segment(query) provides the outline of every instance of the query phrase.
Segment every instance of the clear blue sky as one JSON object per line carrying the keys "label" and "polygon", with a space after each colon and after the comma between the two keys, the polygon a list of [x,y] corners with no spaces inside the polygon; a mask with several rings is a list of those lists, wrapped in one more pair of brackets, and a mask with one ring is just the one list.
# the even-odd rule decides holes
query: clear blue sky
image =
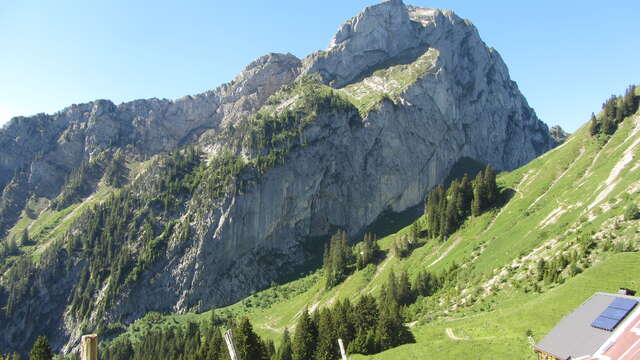
{"label": "clear blue sky", "polygon": [[[290,52],[301,58],[315,50],[324,49],[340,24],[366,6],[376,4],[375,0],[273,1],[255,0],[229,1],[69,1],[65,0],[37,1],[0,1],[0,125],[15,115],[29,115],[41,112],[51,113],[73,104],[105,97],[117,103],[147,97],[173,98],[205,91],[231,79],[253,59],[268,52]],[[599,109],[602,101],[612,93],[621,93],[629,83],[640,83],[640,0],[601,1],[547,0],[530,1],[424,0],[404,0],[407,4],[451,9],[474,22],[485,42],[499,51],[510,68],[511,75],[541,119],[551,125],[559,124],[571,132],[586,121],[590,113]]]}

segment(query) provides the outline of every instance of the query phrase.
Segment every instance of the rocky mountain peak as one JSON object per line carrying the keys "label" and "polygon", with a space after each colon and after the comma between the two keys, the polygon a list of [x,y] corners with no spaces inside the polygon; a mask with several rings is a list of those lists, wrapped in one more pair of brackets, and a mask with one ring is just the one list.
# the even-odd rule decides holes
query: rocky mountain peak
{"label": "rocky mountain peak", "polygon": [[298,58],[291,54],[270,53],[260,57],[253,61],[237,76],[228,84],[224,87],[223,93],[228,96],[232,96],[239,97],[253,94],[263,90],[264,93],[269,95],[282,85],[280,78],[290,79],[298,75],[301,62]]}
{"label": "rocky mountain peak", "polygon": [[331,51],[338,48],[355,47],[364,45],[368,42],[374,41],[378,43],[374,45],[392,49],[395,47],[399,48],[405,46],[406,37],[413,31],[408,14],[407,9],[401,0],[390,0],[373,6],[368,7],[359,14],[341,25],[338,31],[334,36],[331,41],[327,51]]}
{"label": "rocky mountain peak", "polygon": [[[410,62],[430,48],[435,48],[445,53],[449,50],[459,52],[461,42],[465,40],[470,44],[480,44],[485,47],[472,23],[462,19],[449,10],[443,10],[405,5],[401,0],[389,0],[367,8],[344,23],[333,37],[326,51],[316,52],[305,59],[302,73],[318,72],[328,84],[340,88],[360,79],[362,75],[391,64]],[[452,57],[448,53],[444,56]]]}

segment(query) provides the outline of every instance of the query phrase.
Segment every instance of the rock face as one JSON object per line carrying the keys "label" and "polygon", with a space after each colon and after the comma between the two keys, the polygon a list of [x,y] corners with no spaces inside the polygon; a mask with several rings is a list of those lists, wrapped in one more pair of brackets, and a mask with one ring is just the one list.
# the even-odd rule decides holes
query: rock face
{"label": "rock face", "polygon": [[[33,117],[16,117],[0,131],[0,189],[4,189],[11,182],[24,191],[18,198],[23,204],[28,196],[52,198],[57,195],[70,172],[84,161],[105,150],[114,148],[129,149],[130,154],[141,160],[161,152],[165,152],[195,141],[207,130],[214,130],[226,122],[235,121],[256,111],[271,94],[283,85],[289,83],[298,75],[300,60],[290,54],[268,54],[254,61],[231,82],[203,94],[183,97],[174,101],[154,99],[138,100],[117,105],[107,100],[98,100],[87,104],[73,105],[53,115],[40,114]],[[7,203],[11,194],[4,192],[0,204]],[[27,176],[14,176],[19,171],[27,172]],[[0,227],[0,235],[6,229]]]}
{"label": "rock face", "polygon": [[[192,237],[177,250],[168,250],[153,270],[142,274],[138,286],[131,288],[102,314],[106,319],[128,323],[152,310],[184,312],[198,305],[207,308],[229,304],[265,286],[305,260],[304,242],[342,228],[354,236],[386,211],[399,212],[422,202],[429,189],[443,181],[456,161],[464,156],[488,163],[503,171],[522,165],[555,145],[545,124],[538,119],[514,83],[498,53],[484,44],[474,26],[451,12],[406,6],[399,0],[391,0],[368,8],[342,25],[327,49],[300,60],[291,55],[269,54],[251,63],[234,81],[209,92],[172,101],[152,99],[116,105],[104,100],[70,107],[57,114],[15,119],[0,131],[0,186],[4,189],[3,202],[13,194],[5,189],[21,189],[23,202],[30,196],[55,197],[72,169],[98,152],[115,147],[126,150],[129,157],[141,159],[195,142],[214,152],[220,148],[220,132],[259,110],[277,89],[307,74],[319,73],[323,82],[342,92],[349,84],[384,82],[377,70],[410,64],[429,51],[436,55],[431,66],[401,85],[401,93],[383,97],[371,111],[323,111],[304,131],[305,145],[288,152],[284,163],[271,168],[243,192],[230,192],[218,201],[208,203],[194,195],[183,214],[191,216]],[[79,340],[77,325],[64,309],[66,299],[61,287],[70,292],[76,278],[69,273],[58,277],[63,294],[40,298],[56,303],[48,315],[50,324],[65,329],[53,333],[55,346],[71,351]],[[16,319],[7,318],[0,327],[10,334],[40,330],[27,327],[27,311],[19,312]],[[8,336],[0,336],[0,349],[25,347]],[[4,214],[17,216],[13,207]],[[236,155],[248,152],[236,148]]]}
{"label": "rock face", "polygon": [[557,125],[553,126],[549,129],[550,136],[559,144],[564,142],[571,134],[567,133],[561,126]]}

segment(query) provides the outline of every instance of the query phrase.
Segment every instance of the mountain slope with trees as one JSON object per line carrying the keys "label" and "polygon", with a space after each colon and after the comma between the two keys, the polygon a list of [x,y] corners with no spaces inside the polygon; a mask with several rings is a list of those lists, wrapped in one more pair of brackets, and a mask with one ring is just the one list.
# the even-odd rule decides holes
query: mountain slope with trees
{"label": "mountain slope with trees", "polygon": [[[515,171],[497,174],[494,185],[483,180],[494,178],[489,168],[475,176],[474,185],[462,185],[470,180],[454,180],[435,189],[425,199],[424,214],[413,224],[379,240],[369,232],[354,240],[363,240],[354,246],[345,245],[344,234],[338,231],[327,249],[324,269],[288,284],[275,286],[214,313],[222,319],[250,318],[255,332],[265,341],[274,340],[277,355],[280,344],[289,344],[292,356],[324,359],[325,349],[336,356],[338,336],[346,339],[352,358],[397,359],[428,356],[441,359],[455,359],[473,354],[482,359],[534,359],[532,343],[542,338],[563,316],[597,291],[615,291],[620,287],[639,289],[640,281],[631,275],[640,270],[640,245],[636,239],[640,229],[638,206],[640,199],[640,168],[633,159],[640,155],[640,114],[636,111],[618,123],[614,134],[591,134],[588,123],[571,136],[564,144]],[[205,319],[210,313],[160,316],[157,322],[138,321],[118,338],[138,343],[149,329],[176,326]],[[391,299],[396,329],[410,330],[411,337],[405,338],[401,330],[391,337],[399,340],[387,343],[376,332],[387,327],[381,317],[375,316],[375,307]],[[372,315],[363,324],[375,324],[371,330],[338,332],[331,325],[333,313],[343,320],[332,324],[358,324],[345,321],[349,306],[358,309],[353,314]],[[447,234],[434,230],[443,228],[436,220],[448,217],[449,204],[470,204],[456,208],[455,214],[466,213],[459,227]],[[489,190],[495,185],[494,202],[481,207],[481,213],[472,213],[477,184]],[[365,246],[376,249],[366,262],[357,258]],[[319,341],[318,328],[331,335]],[[459,201],[462,193],[473,194],[467,201]],[[640,92],[634,87],[634,97],[640,100]]]}
{"label": "mountain slope with trees", "polygon": [[[499,170],[513,170],[557,145],[520,92],[497,51],[484,43],[473,24],[446,10],[415,8],[397,0],[390,0],[367,8],[341,26],[327,49],[299,59],[290,54],[268,54],[253,61],[233,81],[205,93],[173,100],[146,99],[116,105],[106,99],[72,106],[57,113],[15,118],[0,130],[0,235],[3,252],[0,261],[0,348],[25,354],[39,335],[46,335],[54,351],[75,352],[82,334],[95,331],[102,337],[117,333],[150,312],[198,312],[226,306],[277,283],[299,276],[321,261],[323,244],[340,228],[353,241],[381,219],[421,206],[429,190],[444,181],[460,158],[470,158]],[[357,268],[358,257],[330,256],[335,262],[326,269],[333,272],[335,285]],[[382,256],[371,242],[360,260],[363,271]],[[398,240],[398,251],[408,253],[411,246]],[[455,227],[447,226],[443,234],[453,232]]]}

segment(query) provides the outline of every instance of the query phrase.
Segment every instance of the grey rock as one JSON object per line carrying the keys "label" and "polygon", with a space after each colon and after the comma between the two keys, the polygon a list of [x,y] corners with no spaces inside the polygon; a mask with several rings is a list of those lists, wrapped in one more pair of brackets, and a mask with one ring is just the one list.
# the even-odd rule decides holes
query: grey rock
{"label": "grey rock", "polygon": [[[67,177],[80,163],[105,150],[117,148],[128,150],[128,154],[135,159],[144,159],[156,154],[172,150],[187,143],[194,142],[207,130],[216,130],[223,124],[236,121],[256,111],[270,95],[283,85],[292,81],[299,74],[300,60],[290,54],[268,54],[254,61],[232,81],[213,90],[194,96],[186,96],[173,101],[156,99],[138,100],[117,105],[107,100],[98,100],[87,104],[73,105],[53,115],[40,114],[32,117],[16,117],[0,130],[0,191],[11,182],[16,171],[27,168],[30,172],[27,186],[38,197],[53,198],[58,195]],[[0,228],[0,235],[6,228]]]}
{"label": "grey rock", "polygon": [[561,126],[557,125],[550,127],[549,132],[550,136],[558,143],[560,144],[564,142],[571,134],[566,132]]}

